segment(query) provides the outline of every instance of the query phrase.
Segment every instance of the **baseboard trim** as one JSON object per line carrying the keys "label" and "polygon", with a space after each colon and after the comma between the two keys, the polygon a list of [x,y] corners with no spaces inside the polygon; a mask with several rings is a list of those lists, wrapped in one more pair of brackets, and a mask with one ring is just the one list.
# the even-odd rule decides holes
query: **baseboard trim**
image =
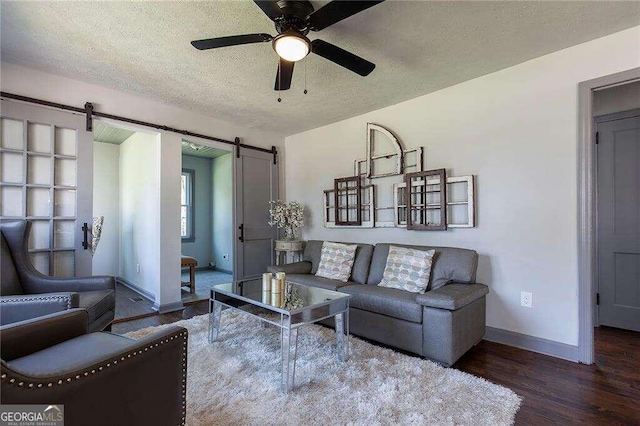
{"label": "baseboard trim", "polygon": [[233,275],[233,272],[229,270],[224,269],[216,267],[214,267],[213,270],[220,272],[229,274]]}
{"label": "baseboard trim", "polygon": [[184,309],[184,305],[182,301],[177,301],[179,302],[175,302],[159,305],[156,302],[152,307],[152,309],[156,311],[160,314],[163,314],[182,310]]}
{"label": "baseboard trim", "polygon": [[127,287],[133,291],[144,297],[146,299],[153,303],[155,303],[155,295],[147,291],[136,285],[121,277],[116,277],[116,281]]}
{"label": "baseboard trim", "polygon": [[516,347],[538,353],[574,362],[579,362],[579,350],[578,346],[570,345],[541,338],[501,329],[490,327],[486,327],[486,331],[484,340]]}

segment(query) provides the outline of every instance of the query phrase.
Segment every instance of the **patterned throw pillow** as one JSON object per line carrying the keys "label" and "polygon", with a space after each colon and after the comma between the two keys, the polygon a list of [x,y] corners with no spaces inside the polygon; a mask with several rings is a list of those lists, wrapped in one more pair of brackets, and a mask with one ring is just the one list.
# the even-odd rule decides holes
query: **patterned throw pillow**
{"label": "patterned throw pillow", "polygon": [[424,293],[428,287],[433,258],[435,250],[426,251],[402,247],[390,246],[382,280],[378,286],[398,289],[415,293]]}
{"label": "patterned throw pillow", "polygon": [[351,270],[354,262],[357,245],[349,245],[324,241],[322,246],[321,255],[318,269],[315,275],[318,276],[338,280],[344,282],[348,281],[351,274]]}

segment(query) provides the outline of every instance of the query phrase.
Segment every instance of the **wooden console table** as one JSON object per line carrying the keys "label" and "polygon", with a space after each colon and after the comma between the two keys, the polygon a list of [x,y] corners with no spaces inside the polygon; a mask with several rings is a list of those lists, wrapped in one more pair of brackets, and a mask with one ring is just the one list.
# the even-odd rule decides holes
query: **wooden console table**
{"label": "wooden console table", "polygon": [[287,262],[288,253],[291,253],[291,260],[298,259],[294,261],[302,261],[303,241],[297,241],[275,240],[275,251],[276,257],[275,259],[276,265],[280,265],[280,258],[282,253],[284,253],[285,260],[284,263],[288,263]]}

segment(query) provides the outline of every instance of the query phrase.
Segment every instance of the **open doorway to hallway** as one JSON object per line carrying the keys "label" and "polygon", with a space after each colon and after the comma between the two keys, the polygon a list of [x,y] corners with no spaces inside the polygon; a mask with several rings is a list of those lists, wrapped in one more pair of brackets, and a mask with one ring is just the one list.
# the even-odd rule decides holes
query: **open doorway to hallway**
{"label": "open doorway to hallway", "polygon": [[233,157],[231,151],[217,147],[209,146],[185,139],[182,143],[181,210],[182,292],[182,298],[185,303],[209,298],[209,290],[213,285],[233,281],[234,250],[233,237]]}
{"label": "open doorway to hallway", "polygon": [[153,307],[160,295],[160,268],[159,261],[160,240],[157,230],[160,214],[158,179],[160,151],[160,137],[158,133],[149,131],[139,131],[96,120],[93,127],[93,216],[104,218],[99,240],[92,259],[93,275],[109,275],[117,277],[115,322],[126,318],[155,313]]}
{"label": "open doorway to hallway", "polygon": [[596,363],[601,359],[599,350],[605,350],[608,341],[622,339],[627,342],[635,342],[626,356],[638,357],[637,350],[630,350],[640,342],[640,80],[594,91],[593,98],[593,124],[596,146],[596,277],[594,321],[596,328],[594,335]]}

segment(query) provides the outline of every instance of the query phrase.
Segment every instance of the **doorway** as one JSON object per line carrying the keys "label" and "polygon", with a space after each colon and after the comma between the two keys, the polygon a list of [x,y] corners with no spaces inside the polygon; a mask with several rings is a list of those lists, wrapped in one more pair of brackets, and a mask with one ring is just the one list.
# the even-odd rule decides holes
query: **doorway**
{"label": "doorway", "polygon": [[626,84],[595,91],[593,100],[594,126],[596,141],[596,207],[597,211],[596,256],[596,305],[594,320],[595,325],[640,332],[640,80]]}
{"label": "doorway", "polygon": [[98,275],[108,275],[117,277],[116,298],[116,322],[131,317],[155,313],[154,306],[161,296],[159,254],[160,243],[156,226],[159,221],[159,190],[157,186],[160,151],[160,133],[148,131],[141,131],[95,120],[93,128],[93,212],[95,217],[103,219],[99,239],[92,258],[93,274]]}
{"label": "doorway", "polygon": [[597,199],[596,158],[596,133],[594,129],[594,93],[598,91],[640,81],[640,67],[628,70],[582,82],[578,84],[578,133],[577,156],[577,201],[578,215],[577,219],[578,251],[578,313],[579,327],[576,360],[585,364],[591,364],[595,361],[594,344],[594,330],[597,307],[597,228],[597,214],[596,203]]}
{"label": "doorway", "polygon": [[210,288],[214,285],[233,281],[234,255],[233,226],[233,156],[231,150],[183,139],[182,144],[181,207],[181,256],[191,258],[191,264],[196,263],[193,279],[195,280],[192,287],[190,267],[182,268],[182,285],[181,289],[183,304],[208,298]]}

